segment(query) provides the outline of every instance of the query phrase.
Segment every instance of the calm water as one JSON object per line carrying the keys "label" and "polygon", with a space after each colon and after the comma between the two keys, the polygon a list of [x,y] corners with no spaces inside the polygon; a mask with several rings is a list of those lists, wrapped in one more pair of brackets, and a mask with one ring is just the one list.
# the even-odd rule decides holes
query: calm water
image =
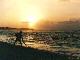
{"label": "calm water", "polygon": [[[37,48],[38,49],[52,51],[52,52],[59,51],[65,51],[76,52],[80,52],[80,39],[79,41],[80,37],[79,39],[80,36],[78,31],[78,33],[76,32],[77,33],[65,32],[24,32],[24,40],[26,44],[26,46],[23,44],[23,46],[27,47]],[[0,30],[0,41],[1,41],[13,44],[15,40],[15,38],[14,33],[17,31],[10,31],[4,30]],[[18,41],[16,45],[20,45]]]}

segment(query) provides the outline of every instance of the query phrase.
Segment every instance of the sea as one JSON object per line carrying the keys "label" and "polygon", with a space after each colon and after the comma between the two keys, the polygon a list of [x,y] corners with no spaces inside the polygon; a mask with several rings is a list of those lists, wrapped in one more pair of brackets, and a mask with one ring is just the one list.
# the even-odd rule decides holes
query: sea
{"label": "sea", "polygon": [[[65,51],[65,54],[69,54],[67,55],[73,54],[73,56],[78,56],[79,59],[80,57],[80,32],[79,31],[75,32],[71,31],[73,32],[56,31],[23,31],[23,39],[25,43],[26,44],[23,43],[22,45],[27,48],[27,47],[36,48],[34,49],[44,50],[57,53],[64,54]],[[1,42],[5,42],[10,44],[14,44],[15,40],[16,40],[15,33],[19,32],[16,30],[0,30],[0,40]],[[18,42],[15,44],[20,46],[20,42]]]}

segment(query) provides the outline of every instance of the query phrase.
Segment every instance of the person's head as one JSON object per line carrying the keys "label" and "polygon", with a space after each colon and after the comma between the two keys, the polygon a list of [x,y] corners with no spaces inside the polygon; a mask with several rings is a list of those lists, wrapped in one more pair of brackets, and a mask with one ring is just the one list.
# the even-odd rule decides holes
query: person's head
{"label": "person's head", "polygon": [[22,33],[21,29],[19,33]]}

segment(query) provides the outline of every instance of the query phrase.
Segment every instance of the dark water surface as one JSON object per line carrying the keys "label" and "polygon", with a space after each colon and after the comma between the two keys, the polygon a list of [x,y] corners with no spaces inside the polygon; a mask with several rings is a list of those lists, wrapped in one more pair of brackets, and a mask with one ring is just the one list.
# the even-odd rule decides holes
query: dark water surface
{"label": "dark water surface", "polygon": [[[78,56],[77,60],[78,58],[79,60],[80,54],[80,36],[79,32],[25,32],[23,33],[24,37],[24,40],[26,44],[26,46],[23,44],[23,46],[27,47],[38,48],[36,49],[44,50],[48,50],[49,51],[59,53],[56,51],[60,51],[61,54],[64,54],[64,52],[69,55],[71,54],[75,54],[72,56]],[[15,36],[14,35],[17,31],[2,30],[0,30],[0,41],[9,43],[13,44],[15,40]],[[20,45],[18,41],[16,45]],[[64,51],[63,53],[61,52]]]}

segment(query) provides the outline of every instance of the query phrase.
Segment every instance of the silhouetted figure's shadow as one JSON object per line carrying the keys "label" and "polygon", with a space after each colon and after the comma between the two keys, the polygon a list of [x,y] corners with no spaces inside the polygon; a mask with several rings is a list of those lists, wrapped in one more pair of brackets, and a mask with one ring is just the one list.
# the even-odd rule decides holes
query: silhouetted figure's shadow
{"label": "silhouetted figure's shadow", "polygon": [[22,31],[15,33],[16,39],[14,43],[15,46],[16,42],[20,42],[20,43],[22,47],[22,42],[26,45],[24,41],[23,40],[23,32]]}

